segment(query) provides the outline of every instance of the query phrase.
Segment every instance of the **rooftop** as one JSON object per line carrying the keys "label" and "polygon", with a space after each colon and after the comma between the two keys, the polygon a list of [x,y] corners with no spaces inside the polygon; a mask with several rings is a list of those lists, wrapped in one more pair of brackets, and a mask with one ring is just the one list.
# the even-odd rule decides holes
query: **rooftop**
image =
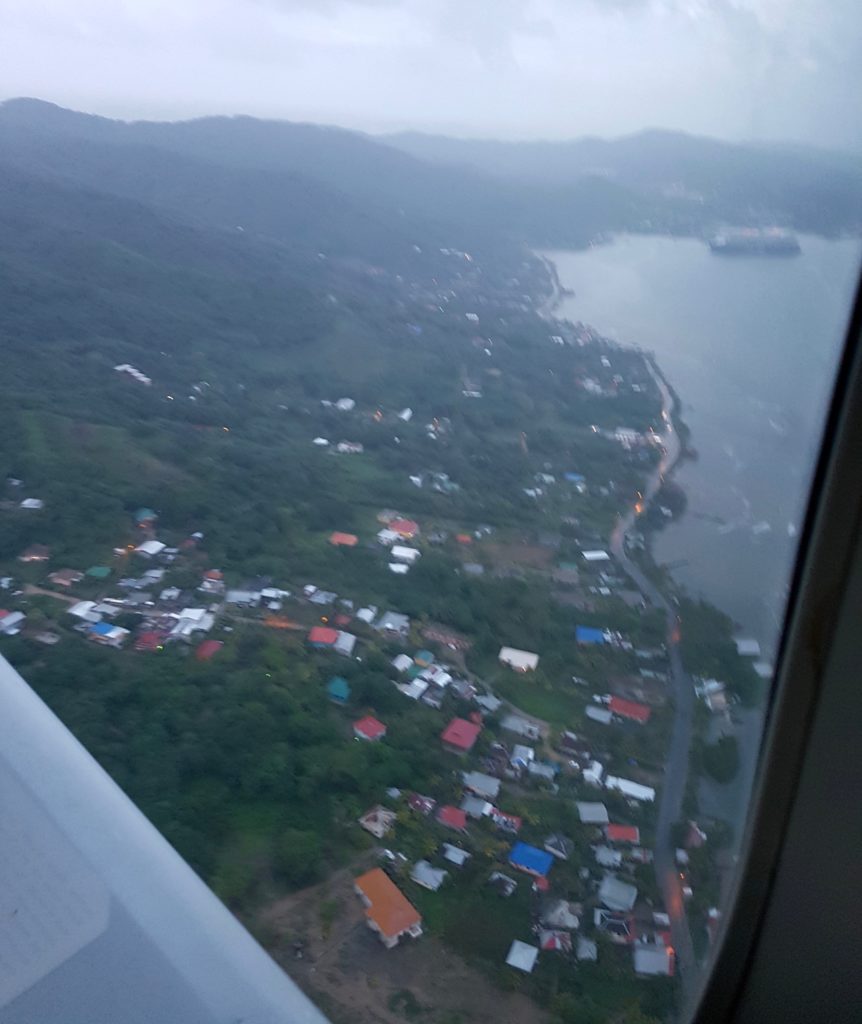
{"label": "rooftop", "polygon": [[448,805],[439,808],[437,815],[437,820],[442,824],[448,827],[462,830],[466,828],[467,822],[467,816],[464,810]]}
{"label": "rooftop", "polygon": [[579,816],[581,822],[585,824],[594,824],[607,825],[609,821],[607,809],[603,803],[597,802],[577,802],[576,806]]}
{"label": "rooftop", "polygon": [[327,646],[331,646],[335,644],[338,639],[339,634],[337,630],[329,627],[315,626],[309,631],[308,638],[309,643]]}
{"label": "rooftop", "polygon": [[372,716],[367,716],[353,723],[353,731],[356,736],[369,740],[377,740],[383,737],[386,733],[386,726],[381,722]]}
{"label": "rooftop", "polygon": [[528,671],[533,670],[537,667],[539,660],[539,655],[536,653],[505,646],[500,649],[498,657],[500,661],[517,671]]}
{"label": "rooftop", "polygon": [[329,543],[335,546],[355,547],[358,543],[358,537],[355,535],[338,531],[334,531],[330,536]]}
{"label": "rooftop", "polygon": [[554,857],[549,853],[523,842],[517,842],[513,847],[509,856],[509,861],[513,866],[532,874],[539,876],[545,876],[550,870],[553,864]]}
{"label": "rooftop", "polygon": [[484,773],[475,771],[464,772],[462,776],[465,787],[471,790],[481,796],[495,798],[499,794],[500,786],[500,780],[493,776],[488,775]]}
{"label": "rooftop", "polygon": [[353,880],[355,887],[361,892],[368,904],[365,910],[366,915],[379,929],[384,936],[393,937],[421,923],[421,916],[384,872],[378,867]]}
{"label": "rooftop", "polygon": [[613,695],[608,706],[612,714],[643,724],[647,722],[651,715],[651,709],[647,706],[634,701],[627,700]]}
{"label": "rooftop", "polygon": [[222,641],[210,639],[200,644],[196,650],[195,655],[196,659],[202,661],[207,661],[214,657],[224,645]]}
{"label": "rooftop", "polygon": [[513,940],[506,959],[506,964],[526,973],[531,973],[534,967],[539,954],[538,948],[517,940]]}
{"label": "rooftop", "polygon": [[421,860],[416,863],[411,871],[410,877],[417,884],[431,891],[437,891],[448,876],[448,872],[443,869],[435,868],[426,860]]}
{"label": "rooftop", "polygon": [[606,837],[609,842],[615,842],[637,844],[640,842],[639,828],[636,826],[617,824],[608,824],[605,831]]}
{"label": "rooftop", "polygon": [[599,888],[598,895],[599,901],[611,910],[628,911],[632,909],[637,899],[637,888],[623,881],[613,874],[606,874]]}
{"label": "rooftop", "polygon": [[447,726],[441,735],[442,741],[448,745],[452,746],[464,751],[469,751],[475,743],[481,730],[481,725],[461,718],[454,718]]}
{"label": "rooftop", "polygon": [[576,636],[576,642],[580,644],[595,644],[600,645],[605,643],[605,636],[603,630],[593,627],[578,625],[575,630]]}

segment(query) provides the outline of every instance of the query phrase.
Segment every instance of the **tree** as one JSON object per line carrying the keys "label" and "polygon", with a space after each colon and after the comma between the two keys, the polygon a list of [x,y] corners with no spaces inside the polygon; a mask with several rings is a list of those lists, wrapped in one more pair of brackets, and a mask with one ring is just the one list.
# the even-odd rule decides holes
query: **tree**
{"label": "tree", "polygon": [[735,736],[723,736],[714,744],[706,745],[703,750],[703,761],[704,771],[718,782],[725,784],[730,782],[737,774],[740,763],[738,742]]}
{"label": "tree", "polygon": [[284,831],[277,840],[273,860],[275,869],[289,886],[298,887],[311,883],[320,876],[322,846],[319,836],[314,832],[291,828]]}

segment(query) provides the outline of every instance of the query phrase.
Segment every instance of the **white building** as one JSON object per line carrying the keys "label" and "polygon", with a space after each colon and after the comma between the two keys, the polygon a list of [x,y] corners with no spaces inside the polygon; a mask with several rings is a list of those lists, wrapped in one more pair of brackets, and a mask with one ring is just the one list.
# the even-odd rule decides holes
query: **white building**
{"label": "white building", "polygon": [[671,976],[674,971],[674,955],[672,950],[662,944],[634,943],[633,950],[634,970],[637,975],[646,976]]}
{"label": "white building", "polygon": [[639,784],[624,778],[607,775],[605,781],[605,785],[606,789],[616,791],[621,793],[628,798],[643,802],[652,802],[655,800],[656,792],[654,788]]}
{"label": "white building", "polygon": [[411,566],[417,559],[421,557],[421,553],[419,549],[401,545],[393,545],[390,550],[391,557],[394,561],[406,563]]}
{"label": "white building", "polygon": [[599,762],[594,760],[589,763],[588,767],[583,770],[582,775],[584,782],[594,786],[601,786],[602,777],[604,772],[604,766]]}
{"label": "white building", "polygon": [[357,639],[355,635],[340,630],[334,645],[334,650],[340,655],[350,657],[353,653]]}
{"label": "white building", "polygon": [[20,611],[14,611],[4,615],[0,620],[0,633],[7,635],[16,635],[20,632],[26,617],[24,613]]}
{"label": "white building", "polygon": [[637,899],[637,888],[633,885],[623,881],[615,875],[607,873],[600,886],[598,893],[599,900],[604,906],[613,911],[627,912],[632,910]]}
{"label": "white building", "polygon": [[68,614],[86,621],[91,614],[96,606],[96,601],[80,601],[70,606],[67,610]]}
{"label": "white building", "polygon": [[137,553],[146,557],[153,557],[159,554],[165,549],[166,545],[160,541],[154,540],[147,540],[135,549]]}
{"label": "white building", "polygon": [[471,857],[471,853],[461,848],[445,842],[442,847],[443,851],[443,857],[449,862],[461,868]]}
{"label": "white building", "polygon": [[536,653],[504,646],[500,649],[498,660],[514,670],[522,673],[535,670],[539,662],[540,656]]}
{"label": "white building", "polygon": [[585,711],[586,717],[592,720],[606,725],[612,723],[613,715],[609,709],[591,704],[586,706]]}
{"label": "white building", "polygon": [[539,954],[538,948],[525,943],[514,939],[506,959],[506,964],[526,973],[532,973]]}
{"label": "white building", "polygon": [[448,876],[447,870],[435,868],[427,860],[421,860],[416,863],[411,871],[411,879],[417,884],[431,891],[437,892]]}

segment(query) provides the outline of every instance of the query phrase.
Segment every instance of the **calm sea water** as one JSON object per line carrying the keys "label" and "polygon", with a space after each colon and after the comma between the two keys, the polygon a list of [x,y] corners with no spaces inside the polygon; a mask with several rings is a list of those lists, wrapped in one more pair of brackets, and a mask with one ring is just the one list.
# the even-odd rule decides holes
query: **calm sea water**
{"label": "calm sea water", "polygon": [[564,285],[576,293],[562,302],[557,315],[591,324],[608,337],[653,351],[663,372],[678,393],[699,459],[683,463],[675,474],[690,499],[686,515],[658,538],[654,552],[661,563],[681,563],[673,574],[693,594],[701,594],[731,615],[746,635],[756,636],[769,656],[774,650],[808,489],[860,262],[860,242],[801,237],[802,255],[796,258],[716,257],[699,241],[625,235],[611,244],[580,252],[548,252]]}

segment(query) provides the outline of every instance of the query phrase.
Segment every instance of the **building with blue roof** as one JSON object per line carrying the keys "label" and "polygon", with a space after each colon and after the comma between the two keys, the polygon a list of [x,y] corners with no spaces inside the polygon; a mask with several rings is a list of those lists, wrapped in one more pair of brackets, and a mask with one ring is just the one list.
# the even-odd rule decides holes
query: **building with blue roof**
{"label": "building with blue roof", "polygon": [[524,872],[537,877],[546,877],[553,863],[554,859],[551,854],[523,842],[518,842],[513,847],[509,856],[509,863],[514,867]]}
{"label": "building with blue roof", "polygon": [[335,703],[341,705],[346,704],[350,696],[350,688],[347,680],[339,676],[334,676],[327,684],[326,688],[329,699]]}
{"label": "building with blue roof", "polygon": [[90,639],[100,644],[115,647],[120,647],[129,634],[129,630],[107,622],[102,621],[92,624],[87,631]]}
{"label": "building with blue roof", "polygon": [[575,631],[577,643],[588,645],[598,645],[606,643],[603,630],[593,627],[578,625]]}

